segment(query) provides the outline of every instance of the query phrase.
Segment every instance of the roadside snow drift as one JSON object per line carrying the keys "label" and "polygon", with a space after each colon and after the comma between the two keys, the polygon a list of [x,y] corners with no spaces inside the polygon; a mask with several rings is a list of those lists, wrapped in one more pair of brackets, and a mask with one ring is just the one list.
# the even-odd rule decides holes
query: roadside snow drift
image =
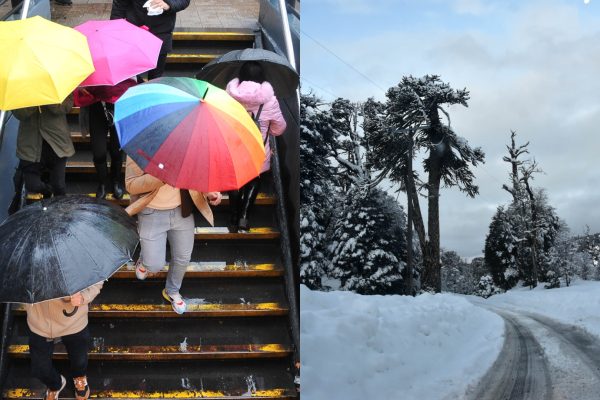
{"label": "roadside snow drift", "polygon": [[600,282],[579,280],[572,282],[572,286],[554,289],[544,289],[542,283],[532,290],[525,287],[515,288],[506,293],[492,296],[485,301],[490,305],[508,306],[516,310],[534,312],[557,320],[563,323],[575,325],[582,327],[592,334],[600,337]]}
{"label": "roadside snow drift", "polygon": [[402,399],[407,400],[461,399],[469,386],[476,383],[493,363],[502,347],[504,328],[502,319],[495,314],[473,305],[461,297],[449,294],[410,296],[364,296],[349,292],[316,292],[301,285],[301,395],[304,400]]}

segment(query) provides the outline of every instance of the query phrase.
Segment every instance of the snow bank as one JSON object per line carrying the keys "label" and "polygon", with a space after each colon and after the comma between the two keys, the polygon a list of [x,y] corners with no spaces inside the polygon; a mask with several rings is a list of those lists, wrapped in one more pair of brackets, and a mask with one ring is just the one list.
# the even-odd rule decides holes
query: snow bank
{"label": "snow bank", "polygon": [[301,285],[301,323],[302,399],[307,400],[399,399],[412,400],[462,399],[468,385],[479,380],[494,361],[502,347],[504,328],[502,319],[495,314],[473,305],[463,297],[449,294],[422,295],[415,298],[406,296],[364,296],[349,292],[316,292]]}
{"label": "snow bank", "polygon": [[555,319],[564,323],[576,325],[584,328],[592,334],[600,336],[600,282],[594,281],[575,281],[568,287],[553,289],[544,289],[542,283],[534,289],[519,287],[502,294],[495,295],[487,299],[486,303],[491,305],[510,306],[515,309],[537,313]]}

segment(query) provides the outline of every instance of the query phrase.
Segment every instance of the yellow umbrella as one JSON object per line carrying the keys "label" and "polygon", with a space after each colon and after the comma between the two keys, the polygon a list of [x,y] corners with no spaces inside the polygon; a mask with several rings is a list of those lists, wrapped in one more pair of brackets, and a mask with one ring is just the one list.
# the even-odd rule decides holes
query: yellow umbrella
{"label": "yellow umbrella", "polygon": [[21,20],[0,22],[0,93],[0,110],[10,110],[19,108],[61,103],[79,84],[93,72],[94,68],[86,37],[74,29],[57,24],[38,16]]}

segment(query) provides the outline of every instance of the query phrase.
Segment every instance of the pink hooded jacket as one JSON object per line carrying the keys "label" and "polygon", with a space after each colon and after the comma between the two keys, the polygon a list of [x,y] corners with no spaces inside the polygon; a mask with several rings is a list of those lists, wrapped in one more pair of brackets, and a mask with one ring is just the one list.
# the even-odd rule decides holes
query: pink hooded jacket
{"label": "pink hooded jacket", "polygon": [[[277,99],[274,94],[271,84],[265,81],[261,84],[251,81],[244,81],[240,83],[238,78],[235,78],[227,84],[226,91],[234,98],[243,105],[246,110],[254,116],[258,111],[261,104],[264,104],[259,118],[260,128],[264,142],[268,131],[272,135],[277,136],[282,134],[285,130],[286,126],[286,122],[283,116]],[[262,173],[270,169],[270,162],[271,152],[269,140],[265,145],[266,158],[260,172]]]}

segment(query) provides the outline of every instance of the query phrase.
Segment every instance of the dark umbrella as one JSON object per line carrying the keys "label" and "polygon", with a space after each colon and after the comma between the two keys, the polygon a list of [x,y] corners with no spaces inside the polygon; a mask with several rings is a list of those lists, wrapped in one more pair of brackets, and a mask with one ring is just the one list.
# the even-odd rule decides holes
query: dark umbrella
{"label": "dark umbrella", "polygon": [[219,87],[224,88],[229,81],[238,76],[241,65],[247,61],[255,61],[260,63],[264,70],[266,78],[273,86],[276,96],[282,98],[293,96],[299,82],[299,77],[297,73],[286,58],[281,56],[274,52],[262,49],[244,49],[229,52],[219,58],[212,61],[204,67],[196,76],[197,79],[205,80]]}
{"label": "dark umbrella", "polygon": [[106,201],[83,196],[62,196],[39,202],[28,206],[6,219],[0,227],[0,302],[34,303],[72,295],[111,276],[118,268],[130,260],[138,241],[135,221],[120,207]]}

